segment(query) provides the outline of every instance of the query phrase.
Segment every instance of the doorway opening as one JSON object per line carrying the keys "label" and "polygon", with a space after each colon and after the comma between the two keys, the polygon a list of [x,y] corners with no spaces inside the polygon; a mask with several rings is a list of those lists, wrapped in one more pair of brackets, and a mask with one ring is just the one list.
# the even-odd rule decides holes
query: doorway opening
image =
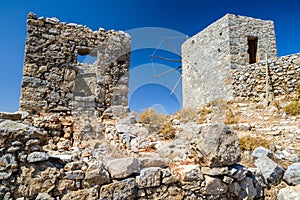
{"label": "doorway opening", "polygon": [[257,62],[257,51],[258,37],[249,36],[248,39],[248,48],[249,60],[249,64],[252,64]]}

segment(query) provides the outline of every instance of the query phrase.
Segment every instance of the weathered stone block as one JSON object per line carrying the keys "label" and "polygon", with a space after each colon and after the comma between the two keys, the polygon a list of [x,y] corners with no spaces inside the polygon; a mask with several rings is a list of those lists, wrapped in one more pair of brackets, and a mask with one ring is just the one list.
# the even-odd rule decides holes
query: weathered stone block
{"label": "weathered stone block", "polygon": [[100,199],[113,199],[117,200],[126,199],[133,199],[136,197],[137,191],[136,183],[134,178],[130,178],[128,179],[127,179],[113,183],[106,185],[102,186],[100,192]]}
{"label": "weathered stone block", "polygon": [[213,124],[215,125],[210,125],[204,128],[200,134],[198,139],[196,139],[195,144],[196,145],[194,150],[196,155],[195,156],[201,166],[214,167],[218,167],[227,166],[235,164],[240,161],[241,157],[239,142],[237,135],[232,128],[224,124]]}
{"label": "weathered stone block", "polygon": [[158,167],[152,167],[150,168],[146,168],[141,170],[140,175],[138,179],[138,187],[141,188],[157,187],[160,186],[162,177],[162,173],[160,168]]}
{"label": "weathered stone block", "polygon": [[49,156],[46,152],[33,152],[29,154],[27,158],[27,160],[29,163],[33,163],[37,162],[46,161],[48,160]]}
{"label": "weathered stone block", "polygon": [[134,158],[118,158],[120,159],[115,159],[107,161],[106,166],[110,173],[112,178],[115,179],[125,178],[135,173],[138,173],[140,169],[140,163],[138,159]]}
{"label": "weathered stone block", "polygon": [[205,180],[205,184],[204,188],[201,191],[206,195],[218,195],[226,193],[228,190],[228,185],[227,185],[220,180],[220,179],[212,177],[205,175],[204,176]]}
{"label": "weathered stone block", "polygon": [[281,179],[282,179],[284,172],[283,168],[275,163],[275,162],[268,157],[266,156],[258,158],[255,162],[255,165],[262,174],[264,177],[268,182],[269,183],[276,184],[274,185],[278,184]]}
{"label": "weathered stone block", "polygon": [[91,164],[88,168],[86,174],[85,172],[85,177],[82,182],[83,187],[86,188],[90,188],[96,185],[97,185],[101,186],[105,184],[110,183],[110,175],[106,169],[104,167],[103,163],[99,162],[98,162]]}

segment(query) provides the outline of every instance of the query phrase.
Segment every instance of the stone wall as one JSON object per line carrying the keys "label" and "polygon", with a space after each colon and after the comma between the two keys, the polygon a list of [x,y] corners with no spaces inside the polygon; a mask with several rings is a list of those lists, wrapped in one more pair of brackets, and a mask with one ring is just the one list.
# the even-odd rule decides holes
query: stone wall
{"label": "stone wall", "polygon": [[[294,54],[292,55],[284,56],[277,59],[270,59],[266,67],[266,60],[253,64],[244,66],[237,69],[233,70],[232,75],[233,95],[236,97],[259,98],[265,97],[266,91],[266,82],[267,78],[268,78],[270,95],[274,96],[281,95],[285,95],[290,93],[294,91],[300,87],[300,54]],[[266,70],[268,68],[268,76],[267,75]]]}
{"label": "stone wall", "polygon": [[249,47],[248,42],[249,38],[257,38],[256,57],[256,62],[265,58],[266,52],[269,58],[277,58],[275,31],[274,33],[274,25],[272,21],[263,20],[228,14],[212,24],[202,31],[185,42],[182,47],[183,77],[183,107],[197,107],[207,103],[215,99],[221,98],[229,100],[233,98],[233,94],[230,76],[231,70],[249,64],[250,60]]}
{"label": "stone wall", "polygon": [[[47,150],[50,137],[44,129],[25,124],[21,121],[0,120],[0,164],[0,199],[32,200],[47,199],[51,200],[58,199],[64,200],[73,199],[85,199],[89,200],[102,199],[114,199],[118,200],[127,199],[167,199],[171,200],[196,199],[260,199],[263,195],[263,188],[260,174],[255,175],[255,171],[248,169],[241,165],[237,164],[240,159],[239,143],[236,133],[230,127],[220,124],[212,125],[205,128],[201,131],[193,134],[193,140],[186,150],[187,158],[182,158],[181,162],[175,162],[171,159],[157,157],[157,153],[150,152],[142,157],[137,155],[120,158],[107,157],[103,161],[100,156],[94,156],[85,154],[79,150],[67,151],[51,151]],[[110,152],[101,152],[102,156]]]}
{"label": "stone wall", "polygon": [[[95,115],[100,116],[113,104],[118,105],[127,106],[128,78],[128,73],[130,57],[130,36],[120,31],[105,31],[102,28],[97,31],[93,31],[88,27],[71,23],[60,22],[57,18],[37,18],[34,14],[29,13],[27,23],[27,34],[20,105],[20,110],[34,114],[38,114],[42,112],[63,112],[71,114],[71,111],[85,109],[96,111]],[[77,60],[77,55],[87,55],[95,57],[95,62],[88,64],[79,63]]]}
{"label": "stone wall", "polygon": [[[212,24],[201,32],[191,38],[184,43],[182,47],[182,68],[183,66],[182,75],[183,101],[183,107],[197,107],[212,100],[215,98],[223,98],[225,93],[224,94],[223,82],[228,76],[228,72],[231,68],[230,63],[230,54],[229,37],[228,18],[224,16],[223,18]],[[218,49],[222,49],[222,51],[218,51]]]}

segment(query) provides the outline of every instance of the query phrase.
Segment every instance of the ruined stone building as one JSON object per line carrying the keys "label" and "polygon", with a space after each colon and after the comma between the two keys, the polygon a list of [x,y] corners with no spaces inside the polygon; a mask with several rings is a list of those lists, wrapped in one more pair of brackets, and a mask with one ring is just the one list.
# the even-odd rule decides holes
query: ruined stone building
{"label": "ruined stone building", "polygon": [[[44,20],[29,16],[27,29],[28,33],[26,45],[20,106],[20,110],[31,113],[65,111],[72,115],[82,115],[82,111],[90,112],[89,116],[102,117],[112,116],[112,110],[125,111],[128,104],[127,100],[129,75],[130,47],[130,36],[123,32],[99,30],[95,32],[84,26],[62,23],[54,18]],[[273,21],[228,14],[186,41],[182,47],[183,77],[183,107],[197,107],[216,99],[230,100],[236,97],[261,98],[266,94],[266,81],[269,85],[268,91],[273,95],[285,94],[294,91],[298,87],[299,77],[299,55],[277,58],[276,40]],[[81,55],[89,55],[95,57],[95,62],[91,64],[79,63],[77,57]],[[267,56],[268,61],[267,68],[265,61]]]}
{"label": "ruined stone building", "polygon": [[[268,20],[264,20],[229,14],[227,14],[185,42],[182,47],[183,77],[183,107],[196,107],[207,103],[216,99],[221,99],[230,100],[236,97],[258,98],[265,94],[266,79],[268,79],[272,95],[285,94],[296,90],[299,81],[300,71],[299,64],[300,62],[298,54],[280,58],[277,58],[276,40],[273,21]],[[266,73],[266,55],[268,60],[268,73]]]}
{"label": "ruined stone building", "polygon": [[[238,136],[232,128],[224,124],[210,124],[204,126],[193,121],[183,122],[176,120],[166,124],[167,130],[176,130],[176,138],[167,140],[161,139],[157,131],[153,131],[148,124],[137,123],[134,116],[130,115],[128,107],[128,89],[131,40],[130,36],[122,31],[104,30],[93,31],[88,27],[71,23],[60,22],[57,18],[39,18],[31,12],[27,20],[27,32],[20,105],[20,113],[0,113],[0,199],[37,200],[45,199],[54,200],[85,199],[90,200],[101,199],[106,200],[141,199],[165,199],[169,200],[188,199],[262,199],[264,195],[264,188],[279,181],[275,173],[283,175],[283,170],[274,164],[273,172],[264,177],[254,169],[250,170],[240,164],[241,156]],[[270,93],[276,95],[294,91],[299,81],[300,66],[300,54],[277,58],[275,35],[273,22],[233,15],[227,15],[187,41],[183,45],[183,99],[185,107],[197,107],[217,98],[230,99],[237,97],[256,98],[265,93],[266,78],[270,84]],[[82,62],[81,56],[86,56],[92,62]],[[266,53],[269,61],[264,61]]]}
{"label": "ruined stone building", "polygon": [[[128,103],[127,96],[128,91],[130,52],[130,36],[124,32],[98,30],[94,31],[85,26],[69,23],[64,23],[55,18],[37,18],[34,14],[29,14],[27,22],[27,34],[23,73],[20,106],[20,110],[29,112],[32,115],[41,115],[41,113],[64,113],[75,118],[75,129],[78,133],[73,134],[76,139],[82,140],[84,134],[88,132],[92,133],[95,132],[96,127],[86,127],[95,122],[96,118],[107,117],[111,117],[114,109],[120,112],[127,112],[127,107]],[[94,58],[94,63],[80,63],[77,57],[86,55]]]}

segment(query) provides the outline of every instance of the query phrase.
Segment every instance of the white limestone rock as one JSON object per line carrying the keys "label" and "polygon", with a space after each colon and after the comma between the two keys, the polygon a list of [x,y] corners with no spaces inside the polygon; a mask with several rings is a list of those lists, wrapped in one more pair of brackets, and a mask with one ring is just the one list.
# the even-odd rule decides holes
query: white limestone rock
{"label": "white limestone rock", "polygon": [[140,163],[138,159],[128,157],[130,158],[120,158],[112,160],[107,161],[106,163],[106,167],[110,173],[112,178],[113,179],[117,179],[129,177],[131,175],[135,173],[138,173],[140,169]]}
{"label": "white limestone rock", "polygon": [[289,184],[292,185],[299,185],[300,183],[300,163],[295,163],[291,165],[290,165],[286,171],[285,171],[283,179]]}

